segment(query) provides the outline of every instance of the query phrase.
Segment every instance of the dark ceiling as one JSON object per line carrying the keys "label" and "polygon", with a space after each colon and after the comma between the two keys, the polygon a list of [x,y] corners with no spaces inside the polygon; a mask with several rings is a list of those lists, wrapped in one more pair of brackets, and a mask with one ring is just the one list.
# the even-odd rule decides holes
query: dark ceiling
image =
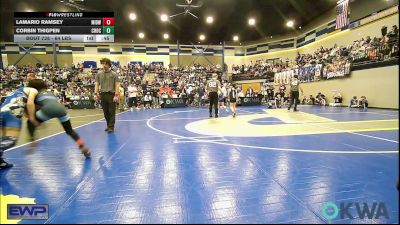
{"label": "dark ceiling", "polygon": [[[163,32],[168,32],[170,36],[169,43],[174,43],[178,40],[186,44],[198,42],[200,33],[204,33],[207,39],[203,42],[216,44],[222,41],[231,41],[234,34],[240,35],[240,42],[254,41],[275,35],[282,35],[286,33],[293,32],[293,28],[289,28],[285,26],[287,19],[294,19],[296,29],[305,25],[336,5],[337,0],[202,0],[203,7],[190,11],[201,19],[198,20],[189,15],[170,18],[169,22],[163,23],[160,19],[160,14],[165,13],[169,15],[179,13],[184,10],[175,6],[176,3],[185,3],[185,0],[85,0],[81,2],[74,0],[78,3],[86,7],[88,11],[113,11],[115,16],[115,42],[122,43],[155,43],[166,43],[162,37]],[[57,0],[1,0],[1,42],[13,42],[13,12],[30,10],[35,11],[55,11],[74,12],[78,10]],[[254,17],[257,22],[255,27],[248,26],[248,17]],[[211,26],[205,22],[207,15],[212,15],[215,21]],[[137,21],[129,21],[129,12],[137,13]],[[143,31],[147,37],[142,40],[138,38],[138,31]],[[192,0],[196,4],[199,0]]]}

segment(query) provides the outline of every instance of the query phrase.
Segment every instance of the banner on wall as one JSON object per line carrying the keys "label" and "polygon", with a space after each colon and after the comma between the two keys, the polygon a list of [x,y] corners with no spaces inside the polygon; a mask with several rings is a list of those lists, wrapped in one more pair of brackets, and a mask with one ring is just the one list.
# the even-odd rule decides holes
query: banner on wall
{"label": "banner on wall", "polygon": [[138,64],[141,66],[142,66],[142,62],[140,61],[131,61],[130,60],[129,65],[133,65]]}
{"label": "banner on wall", "polygon": [[84,61],[83,63],[83,67],[86,68],[97,68],[97,62],[93,61]]}
{"label": "banner on wall", "polygon": [[294,75],[298,75],[298,78],[301,83],[317,81],[321,79],[322,69],[322,64],[318,64],[313,66],[301,67],[277,73],[274,74],[274,84],[279,85],[279,84],[283,84],[288,85],[293,77]]}
{"label": "banner on wall", "polygon": [[350,75],[351,71],[351,63],[348,61],[342,61],[340,62],[334,63],[326,65],[323,70],[323,77],[327,79],[338,78],[343,77],[347,77]]}
{"label": "banner on wall", "polygon": [[306,67],[303,67],[298,69],[298,77],[299,81],[303,83],[308,82],[312,82],[318,80],[318,76],[316,76],[316,66],[310,66]]}
{"label": "banner on wall", "polygon": [[160,62],[155,61],[150,63],[152,64],[150,65],[159,65],[164,66],[164,62],[160,61]]}

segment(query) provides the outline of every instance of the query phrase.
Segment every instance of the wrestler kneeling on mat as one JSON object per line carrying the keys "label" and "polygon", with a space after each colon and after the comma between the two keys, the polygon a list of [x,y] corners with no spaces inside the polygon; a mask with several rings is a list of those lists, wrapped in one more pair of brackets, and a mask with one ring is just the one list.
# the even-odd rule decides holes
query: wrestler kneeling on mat
{"label": "wrestler kneeling on mat", "polygon": [[40,125],[40,123],[44,122],[53,118],[58,118],[63,127],[65,131],[78,145],[81,151],[86,157],[90,157],[90,153],[89,149],[85,146],[83,141],[80,137],[72,128],[71,122],[69,117],[66,111],[65,106],[58,102],[58,100],[51,91],[47,91],[47,86],[44,80],[38,79],[34,79],[29,81],[28,87],[34,88],[38,91],[35,95],[35,105],[40,109],[34,114],[35,118],[28,120],[28,130],[32,140],[34,139],[34,134],[36,127]]}

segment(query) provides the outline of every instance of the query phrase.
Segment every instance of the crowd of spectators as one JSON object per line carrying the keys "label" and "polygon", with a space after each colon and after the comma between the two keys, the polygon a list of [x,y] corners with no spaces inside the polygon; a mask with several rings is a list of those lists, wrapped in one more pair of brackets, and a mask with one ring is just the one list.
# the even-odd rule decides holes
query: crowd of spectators
{"label": "crowd of spectators", "polygon": [[[205,84],[212,72],[219,72],[218,67],[204,67],[199,65],[195,65],[191,67],[176,68],[172,67],[166,68],[159,65],[134,65],[130,66],[113,66],[113,70],[118,73],[121,86],[120,85],[121,99],[119,106],[120,110],[146,108],[156,108],[163,107],[166,98],[183,98],[187,99],[187,104],[194,106],[204,106],[208,99],[205,90]],[[67,106],[70,106],[72,100],[94,100],[94,87],[95,79],[98,69],[83,69],[79,64],[68,67],[59,68],[49,65],[35,67],[31,66],[16,67],[11,65],[0,71],[1,81],[1,89],[0,96],[5,97],[20,86],[26,85],[26,74],[30,72],[36,73],[36,76],[46,80],[50,90]],[[272,98],[279,107],[289,102],[289,98],[286,88],[284,84],[274,87],[270,82],[264,82],[259,91],[249,88],[245,90],[238,89],[238,97],[257,97],[261,99],[263,103],[268,104]],[[326,106],[328,101],[323,93],[319,92],[314,98],[312,94],[309,97],[303,96],[301,104],[317,105]],[[226,95],[231,85],[225,77],[221,76],[222,80],[222,89]],[[334,95],[333,103],[341,106],[342,100],[340,93]],[[350,105],[366,105],[354,100],[355,103],[350,102]],[[99,101],[95,105],[100,107]]]}
{"label": "crowd of spectators", "polygon": [[372,38],[369,36],[361,38],[346,46],[342,45],[340,46],[336,44],[332,48],[327,48],[322,46],[313,53],[301,54],[298,51],[296,58],[293,60],[259,60],[257,62],[246,65],[232,65],[232,72],[233,80],[258,79],[266,79],[272,81],[275,73],[277,73],[300,68],[314,66],[319,64],[329,69],[331,65],[344,64],[347,62],[356,63],[371,60],[375,60],[382,61],[388,58],[393,57],[398,55],[398,45],[399,31],[397,26],[393,25],[390,31],[387,33],[387,27],[382,27],[382,36]]}
{"label": "crowd of spectators", "polygon": [[[188,98],[188,104],[192,104],[197,93],[199,98],[204,98],[204,93],[205,83],[212,73],[217,73],[224,82],[227,83],[227,77],[222,75],[220,66],[204,66],[196,64],[192,66],[176,67],[169,66],[165,67],[159,64],[132,64],[125,66],[113,66],[112,68],[119,76],[123,97],[127,98],[132,97],[136,99],[133,103],[138,107],[143,106],[144,102],[148,102],[150,94],[154,103],[151,107],[160,107],[161,103],[158,99],[173,98]],[[49,88],[61,101],[67,105],[74,100],[94,100],[94,91],[95,77],[99,69],[95,68],[83,69],[82,64],[78,63],[77,65],[73,64],[69,66],[65,65],[61,68],[51,65],[32,65],[19,67],[10,65],[0,71],[1,85],[1,90],[0,95],[4,97],[11,93],[16,88],[26,84],[26,75],[30,72],[35,73],[37,77],[46,80]],[[129,92],[128,87],[131,86],[135,88],[135,93]],[[126,101],[121,101],[122,106]]]}
{"label": "crowd of spectators", "polygon": [[[120,104],[121,109],[126,108],[125,102],[132,107],[140,107],[145,103],[152,103],[150,107],[159,107],[163,105],[163,98],[188,98],[188,104],[204,104],[207,98],[205,91],[205,83],[212,73],[218,73],[225,89],[229,87],[228,78],[219,65],[209,65],[205,66],[197,64],[179,67],[170,65],[166,66],[159,64],[129,64],[125,66],[115,65],[111,68],[118,74],[124,99]],[[347,46],[339,46],[335,44],[332,48],[321,47],[312,54],[297,54],[296,60],[272,60],[252,62],[248,65],[232,65],[232,72],[233,80],[239,77],[249,79],[266,79],[266,83],[273,81],[274,73],[280,73],[298,68],[303,68],[314,65],[321,64],[325,66],[325,70],[329,69],[332,64],[359,60],[366,57],[372,59],[397,56],[398,50],[398,29],[395,24],[388,33],[386,27],[382,28],[382,37],[372,39],[368,36],[355,41]],[[59,67],[52,65],[40,65],[18,66],[10,65],[0,70],[1,85],[0,96],[4,97],[11,93],[17,87],[26,85],[26,77],[28,73],[35,73],[37,77],[45,79],[50,90],[67,105],[74,100],[93,100],[95,79],[98,68],[84,68],[82,63]],[[315,98],[311,96],[303,99],[304,103],[325,105],[326,101],[323,94],[319,93]],[[259,93],[248,90],[239,90],[241,97],[266,96],[267,88],[262,88]],[[278,93],[282,93],[279,88]]]}

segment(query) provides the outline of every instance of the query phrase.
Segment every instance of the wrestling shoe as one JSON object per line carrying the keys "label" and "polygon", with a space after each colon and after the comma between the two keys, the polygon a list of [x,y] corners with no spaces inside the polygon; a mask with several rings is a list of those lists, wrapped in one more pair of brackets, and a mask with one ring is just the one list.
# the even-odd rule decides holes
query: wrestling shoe
{"label": "wrestling shoe", "polygon": [[80,149],[82,153],[82,155],[83,153],[85,157],[88,158],[91,156],[91,153],[89,149],[85,146],[81,146]]}

